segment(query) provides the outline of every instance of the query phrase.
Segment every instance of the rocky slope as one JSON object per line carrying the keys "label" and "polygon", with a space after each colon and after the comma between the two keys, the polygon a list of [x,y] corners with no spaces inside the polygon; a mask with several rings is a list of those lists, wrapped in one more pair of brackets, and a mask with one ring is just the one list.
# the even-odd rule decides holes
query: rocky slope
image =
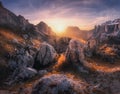
{"label": "rocky slope", "polygon": [[[19,62],[20,64],[21,62],[25,64],[27,62],[33,62],[36,52],[39,48],[40,43],[44,41],[47,41],[49,43],[54,44],[54,40],[56,35],[53,32],[48,25],[43,22],[41,22],[37,25],[36,26],[32,24],[22,16],[20,15],[18,16],[13,13],[4,7],[0,1],[0,46],[2,50],[1,49],[0,58],[0,73],[1,75],[0,80],[4,79],[7,76],[3,74],[9,74],[8,70],[9,72],[8,62],[12,62],[13,66],[14,65]],[[2,71],[3,70],[5,71]]]}
{"label": "rocky slope", "polygon": [[116,19],[112,21],[108,21],[100,25],[96,26],[95,27],[94,31],[88,42],[88,48],[91,49],[92,52],[95,52],[92,54],[96,55],[101,56],[103,59],[112,63],[116,60],[114,59],[119,59],[120,57],[120,44],[119,46],[120,40],[120,19]]}

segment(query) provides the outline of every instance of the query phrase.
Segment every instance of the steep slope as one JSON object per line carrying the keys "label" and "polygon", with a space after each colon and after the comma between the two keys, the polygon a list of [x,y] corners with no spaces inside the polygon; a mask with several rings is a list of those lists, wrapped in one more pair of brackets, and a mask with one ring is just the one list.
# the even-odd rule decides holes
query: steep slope
{"label": "steep slope", "polygon": [[14,30],[25,31],[31,30],[29,31],[33,30],[34,26],[27,21],[29,20],[27,20],[22,16],[21,15],[17,16],[13,13],[7,9],[2,5],[2,4],[1,2],[0,9],[0,27],[4,27],[9,28]]}
{"label": "steep slope", "polygon": [[0,57],[0,75],[1,75],[0,79],[1,81],[5,79],[7,75],[8,74],[10,73],[8,67],[8,63],[9,59],[13,58],[16,54],[16,53],[20,52],[21,54],[21,51],[25,51],[27,48],[29,51],[30,56],[34,57],[35,54],[39,47],[41,42],[46,41],[50,43],[52,43],[54,38],[52,37],[55,36],[51,29],[43,22],[42,22],[36,26],[32,24],[22,16],[21,15],[17,16],[13,13],[4,7],[0,1],[0,46],[1,50]]}

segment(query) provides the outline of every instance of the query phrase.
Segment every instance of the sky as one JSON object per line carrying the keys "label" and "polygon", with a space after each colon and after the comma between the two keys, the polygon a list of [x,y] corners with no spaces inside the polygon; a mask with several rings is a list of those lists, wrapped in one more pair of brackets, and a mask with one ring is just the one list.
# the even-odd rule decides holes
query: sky
{"label": "sky", "polygon": [[120,18],[120,0],[1,0],[4,6],[13,12],[17,15],[19,15],[19,14],[23,16],[27,19],[28,19],[30,23],[37,24],[41,21],[43,21],[45,22],[50,26],[55,29],[56,28],[60,28],[60,27],[64,28],[67,26],[77,26],[81,29],[88,30],[88,29],[92,29],[94,26],[99,24],[108,20],[112,20],[118,18]]}

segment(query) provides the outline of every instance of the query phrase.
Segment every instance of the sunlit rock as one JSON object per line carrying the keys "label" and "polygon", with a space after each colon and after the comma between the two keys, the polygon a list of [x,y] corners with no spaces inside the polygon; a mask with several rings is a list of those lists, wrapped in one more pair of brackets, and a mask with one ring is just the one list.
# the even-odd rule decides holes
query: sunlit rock
{"label": "sunlit rock", "polygon": [[85,61],[84,56],[83,47],[84,47],[82,43],[81,43],[77,40],[72,39],[71,41],[70,39],[69,45],[67,49],[65,54],[66,58],[66,62],[70,63],[77,68],[79,68],[77,69],[81,72],[87,72],[85,73],[89,72],[85,69],[84,68],[84,64],[85,66],[87,62]]}
{"label": "sunlit rock", "polygon": [[35,57],[34,67],[33,65],[33,67],[38,70],[45,67],[49,66],[55,63],[57,55],[57,54],[54,48],[49,44],[44,42],[44,44],[43,42],[40,46],[40,48]]}
{"label": "sunlit rock", "polygon": [[77,40],[70,40],[69,45],[66,51],[66,58],[68,61],[77,63],[81,61],[83,58],[84,60],[83,47],[82,43],[81,43]]}

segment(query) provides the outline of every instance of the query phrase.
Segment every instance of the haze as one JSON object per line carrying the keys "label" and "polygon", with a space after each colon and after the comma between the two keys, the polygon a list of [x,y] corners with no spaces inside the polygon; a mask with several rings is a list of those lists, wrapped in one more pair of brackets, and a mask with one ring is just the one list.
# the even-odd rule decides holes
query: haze
{"label": "haze", "polygon": [[110,19],[112,19],[119,18],[120,12],[119,13],[120,5],[120,1],[118,0],[1,0],[5,6],[16,14],[19,15],[19,14],[24,16],[26,18],[32,23],[34,24],[38,24],[40,21],[44,21],[45,22],[54,29],[55,29],[61,30],[68,26],[77,26],[81,29],[88,30],[88,29],[92,29],[95,26],[93,25],[99,24]]}

